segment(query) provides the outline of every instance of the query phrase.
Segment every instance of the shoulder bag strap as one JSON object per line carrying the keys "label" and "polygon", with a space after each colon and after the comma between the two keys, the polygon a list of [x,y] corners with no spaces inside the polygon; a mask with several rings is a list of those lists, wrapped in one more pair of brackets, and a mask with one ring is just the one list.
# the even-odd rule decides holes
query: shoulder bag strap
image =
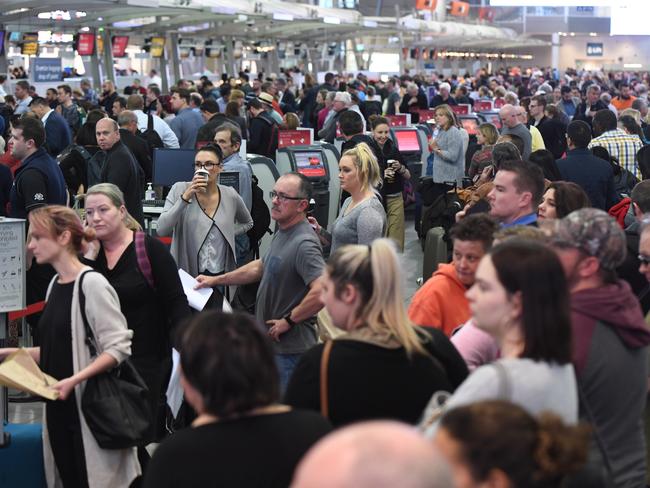
{"label": "shoulder bag strap", "polygon": [[94,272],[91,270],[87,270],[82,272],[81,276],[79,277],[78,294],[78,300],[83,322],[86,335],[85,342],[89,349],[91,357],[97,356],[97,350],[96,345],[95,338],[89,324],[86,312],[85,303],[85,295],[83,291],[83,282],[84,278],[87,273]]}
{"label": "shoulder bag strap", "polygon": [[500,361],[495,361],[492,365],[496,370],[498,377],[498,399],[506,401],[512,401],[512,387],[509,375],[504,365]]}
{"label": "shoulder bag strap", "polygon": [[323,417],[329,419],[328,385],[328,370],[330,353],[333,345],[333,341],[327,341],[324,346],[321,358],[320,371],[320,410]]}
{"label": "shoulder bag strap", "polygon": [[136,231],[134,236],[137,264],[145,280],[152,289],[155,289],[151,263],[146,249],[145,238],[145,233],[142,231]]}
{"label": "shoulder bag strap", "polygon": [[576,378],[576,382],[578,390],[579,398],[581,404],[591,425],[593,434],[597,445],[602,456],[604,466],[611,480],[614,480],[613,471],[609,455],[608,455],[605,444],[601,436],[594,416],[578,378]]}

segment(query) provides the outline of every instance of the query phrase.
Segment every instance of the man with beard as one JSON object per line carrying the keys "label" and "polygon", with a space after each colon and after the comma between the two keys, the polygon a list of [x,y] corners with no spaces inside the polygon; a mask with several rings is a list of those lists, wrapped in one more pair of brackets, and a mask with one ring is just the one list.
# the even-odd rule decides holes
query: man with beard
{"label": "man with beard", "polygon": [[619,114],[624,110],[631,107],[636,97],[632,96],[630,86],[626,83],[621,83],[619,86],[619,95],[611,100],[611,104],[615,107]]}

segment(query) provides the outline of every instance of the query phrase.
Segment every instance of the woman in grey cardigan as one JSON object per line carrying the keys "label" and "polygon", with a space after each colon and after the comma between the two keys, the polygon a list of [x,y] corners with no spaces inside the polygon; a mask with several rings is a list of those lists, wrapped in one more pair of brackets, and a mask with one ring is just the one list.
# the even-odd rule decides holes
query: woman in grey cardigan
{"label": "woman in grey cardigan", "polygon": [[208,174],[207,178],[196,172],[191,182],[179,182],[173,185],[167,197],[163,211],[158,220],[157,233],[162,236],[172,236],[171,252],[178,266],[193,276],[203,274],[212,276],[233,270],[236,266],[235,236],[248,231],[253,225],[252,218],[243,201],[234,188],[218,184],[218,178],[223,166],[223,156],[220,146],[208,144],[197,151],[195,158],[195,170],[204,169]]}
{"label": "woman in grey cardigan", "polygon": [[441,105],[435,108],[435,120],[440,129],[438,135],[430,141],[429,145],[431,150],[434,154],[433,169],[433,182],[441,184],[446,183],[456,183],[460,188],[465,171],[465,154],[462,133],[454,124],[454,114],[448,105]]}
{"label": "woman in grey cardigan", "polygon": [[[141,473],[135,448],[121,449],[100,449],[84,417],[81,407],[82,397],[87,380],[114,367],[130,356],[132,331],[128,330],[116,292],[102,275],[83,265],[78,257],[88,242],[94,238],[94,229],[84,230],[80,219],[72,209],[62,206],[46,206],[32,211],[29,216],[31,236],[27,247],[39,264],[50,263],[57,272],[48,289],[46,305],[39,323],[41,346],[26,349],[43,371],[59,381],[51,387],[58,392],[58,399],[46,402],[43,423],[43,453],[47,486],[69,486],[95,488],[127,487]],[[85,312],[98,346],[98,356],[92,358],[85,341],[86,335],[79,299],[81,292],[85,298]],[[0,360],[17,349],[0,349]],[[84,274],[84,278],[80,289],[80,278]]]}

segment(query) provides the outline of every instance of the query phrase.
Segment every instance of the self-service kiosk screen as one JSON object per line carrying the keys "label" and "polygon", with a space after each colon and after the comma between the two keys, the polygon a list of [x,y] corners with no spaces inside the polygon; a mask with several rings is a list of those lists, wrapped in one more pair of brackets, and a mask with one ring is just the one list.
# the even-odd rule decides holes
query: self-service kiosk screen
{"label": "self-service kiosk screen", "polygon": [[296,165],[296,170],[300,173],[309,178],[321,178],[326,176],[325,162],[323,153],[320,151],[294,151],[293,153]]}
{"label": "self-service kiosk screen", "polygon": [[152,180],[153,185],[170,186],[177,182],[184,181],[188,182],[192,180],[194,173],[194,159],[196,151],[192,149],[168,149],[156,148],[153,154],[153,171]]}
{"label": "self-service kiosk screen", "polygon": [[486,122],[492,123],[497,129],[501,129],[502,125],[500,117],[498,113],[493,113],[495,114],[486,114],[485,116]]}
{"label": "self-service kiosk screen", "polygon": [[469,135],[476,135],[478,131],[478,120],[473,118],[466,118],[461,120],[462,125]]}
{"label": "self-service kiosk screen", "polygon": [[405,130],[401,131],[394,131],[399,152],[417,152],[421,151],[418,135],[416,130]]}

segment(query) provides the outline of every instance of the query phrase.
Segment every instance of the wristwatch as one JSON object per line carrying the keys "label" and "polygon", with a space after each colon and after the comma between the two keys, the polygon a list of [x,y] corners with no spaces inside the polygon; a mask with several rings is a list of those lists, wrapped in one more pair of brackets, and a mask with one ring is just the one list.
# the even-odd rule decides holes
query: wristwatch
{"label": "wristwatch", "polygon": [[282,318],[291,326],[289,327],[294,327],[296,324],[296,322],[291,319],[291,312],[290,312]]}

